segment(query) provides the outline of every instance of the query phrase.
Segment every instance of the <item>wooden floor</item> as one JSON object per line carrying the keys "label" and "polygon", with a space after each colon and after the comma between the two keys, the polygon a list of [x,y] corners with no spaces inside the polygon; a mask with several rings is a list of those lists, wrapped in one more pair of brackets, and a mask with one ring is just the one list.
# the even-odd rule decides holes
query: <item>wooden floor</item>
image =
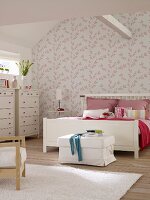
{"label": "wooden floor", "polygon": [[[123,200],[150,200],[150,147],[143,150],[145,151],[140,152],[140,158],[138,159],[134,159],[133,157],[133,153],[129,152],[115,152],[115,155],[117,159],[117,161],[111,164],[106,167],[96,167],[76,165],[72,165],[72,166],[80,168],[102,171],[125,172],[139,173],[144,175],[138,181],[127,193],[122,199]],[[34,139],[29,139],[26,141],[28,158],[27,159],[27,163],[33,164],[48,165],[59,165],[58,160],[58,149],[56,148],[50,148],[48,152],[49,153],[43,153],[42,150],[42,139],[36,139],[32,138]]]}

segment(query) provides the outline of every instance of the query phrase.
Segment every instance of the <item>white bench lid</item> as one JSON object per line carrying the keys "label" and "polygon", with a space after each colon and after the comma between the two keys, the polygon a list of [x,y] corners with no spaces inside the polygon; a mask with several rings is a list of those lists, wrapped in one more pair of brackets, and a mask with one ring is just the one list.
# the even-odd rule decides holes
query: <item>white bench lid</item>
{"label": "white bench lid", "polygon": [[[81,137],[80,143],[81,141],[81,147],[99,148],[105,148],[111,145],[114,145],[115,143],[115,138],[114,136],[103,135],[101,136],[84,137]],[[58,141],[58,146],[61,147],[70,147],[70,145],[69,140],[72,135],[73,137],[73,134],[69,134],[71,135],[67,135],[59,137],[57,143]]]}

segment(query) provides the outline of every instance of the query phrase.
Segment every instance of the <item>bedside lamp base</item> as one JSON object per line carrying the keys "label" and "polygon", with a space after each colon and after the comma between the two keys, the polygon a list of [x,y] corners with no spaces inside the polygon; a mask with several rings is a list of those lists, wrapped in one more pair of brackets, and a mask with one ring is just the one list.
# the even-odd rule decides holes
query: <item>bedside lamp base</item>
{"label": "bedside lamp base", "polygon": [[61,108],[60,101],[59,99],[59,108],[58,106],[57,111],[65,111],[63,110],[65,109]]}
{"label": "bedside lamp base", "polygon": [[64,111],[64,109],[62,108],[58,108],[57,111]]}

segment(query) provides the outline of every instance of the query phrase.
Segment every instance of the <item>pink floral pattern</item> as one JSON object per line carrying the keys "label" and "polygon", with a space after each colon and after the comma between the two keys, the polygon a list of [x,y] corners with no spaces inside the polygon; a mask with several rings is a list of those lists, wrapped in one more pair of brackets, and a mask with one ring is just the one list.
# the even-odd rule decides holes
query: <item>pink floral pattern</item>
{"label": "pink floral pattern", "polygon": [[57,108],[57,104],[55,96],[56,90],[57,87],[62,88],[63,94],[62,107],[71,111],[73,116],[74,115],[80,114],[81,109],[80,104],[80,94],[87,93],[146,93],[150,92],[150,16],[150,12],[142,12],[131,15],[129,14],[119,15],[115,16],[120,22],[124,24],[132,31],[133,37],[129,40],[123,38],[111,29],[94,17],[65,20],[56,25],[53,29],[49,31],[45,37],[33,48],[33,56],[35,64],[36,64],[32,71],[33,75],[33,86],[37,88],[38,86],[40,93],[40,112],[42,117],[47,116],[49,110],[53,110]]}

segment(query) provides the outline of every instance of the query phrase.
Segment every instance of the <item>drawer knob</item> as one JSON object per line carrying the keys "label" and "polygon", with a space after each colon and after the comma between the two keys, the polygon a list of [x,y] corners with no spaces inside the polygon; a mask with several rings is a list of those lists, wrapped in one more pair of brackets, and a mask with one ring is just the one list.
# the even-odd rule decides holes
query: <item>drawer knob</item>
{"label": "drawer knob", "polygon": [[36,101],[35,102],[36,104]]}
{"label": "drawer knob", "polygon": [[25,103],[25,102],[26,101],[22,102]]}
{"label": "drawer knob", "polygon": [[8,114],[11,115],[11,113]]}
{"label": "drawer knob", "polygon": [[11,123],[8,124],[11,125]]}
{"label": "drawer knob", "polygon": [[36,114],[36,111],[35,112]]}
{"label": "drawer knob", "polygon": [[25,130],[24,131],[25,133]]}
{"label": "drawer knob", "polygon": [[11,134],[9,131],[9,136]]}
{"label": "drawer knob", "polygon": [[36,131],[36,128],[35,129]]}
{"label": "drawer knob", "polygon": [[10,101],[9,104],[11,103]]}
{"label": "drawer knob", "polygon": [[26,122],[24,121],[23,121],[24,123]]}
{"label": "drawer knob", "polygon": [[36,120],[35,121],[36,123]]}

